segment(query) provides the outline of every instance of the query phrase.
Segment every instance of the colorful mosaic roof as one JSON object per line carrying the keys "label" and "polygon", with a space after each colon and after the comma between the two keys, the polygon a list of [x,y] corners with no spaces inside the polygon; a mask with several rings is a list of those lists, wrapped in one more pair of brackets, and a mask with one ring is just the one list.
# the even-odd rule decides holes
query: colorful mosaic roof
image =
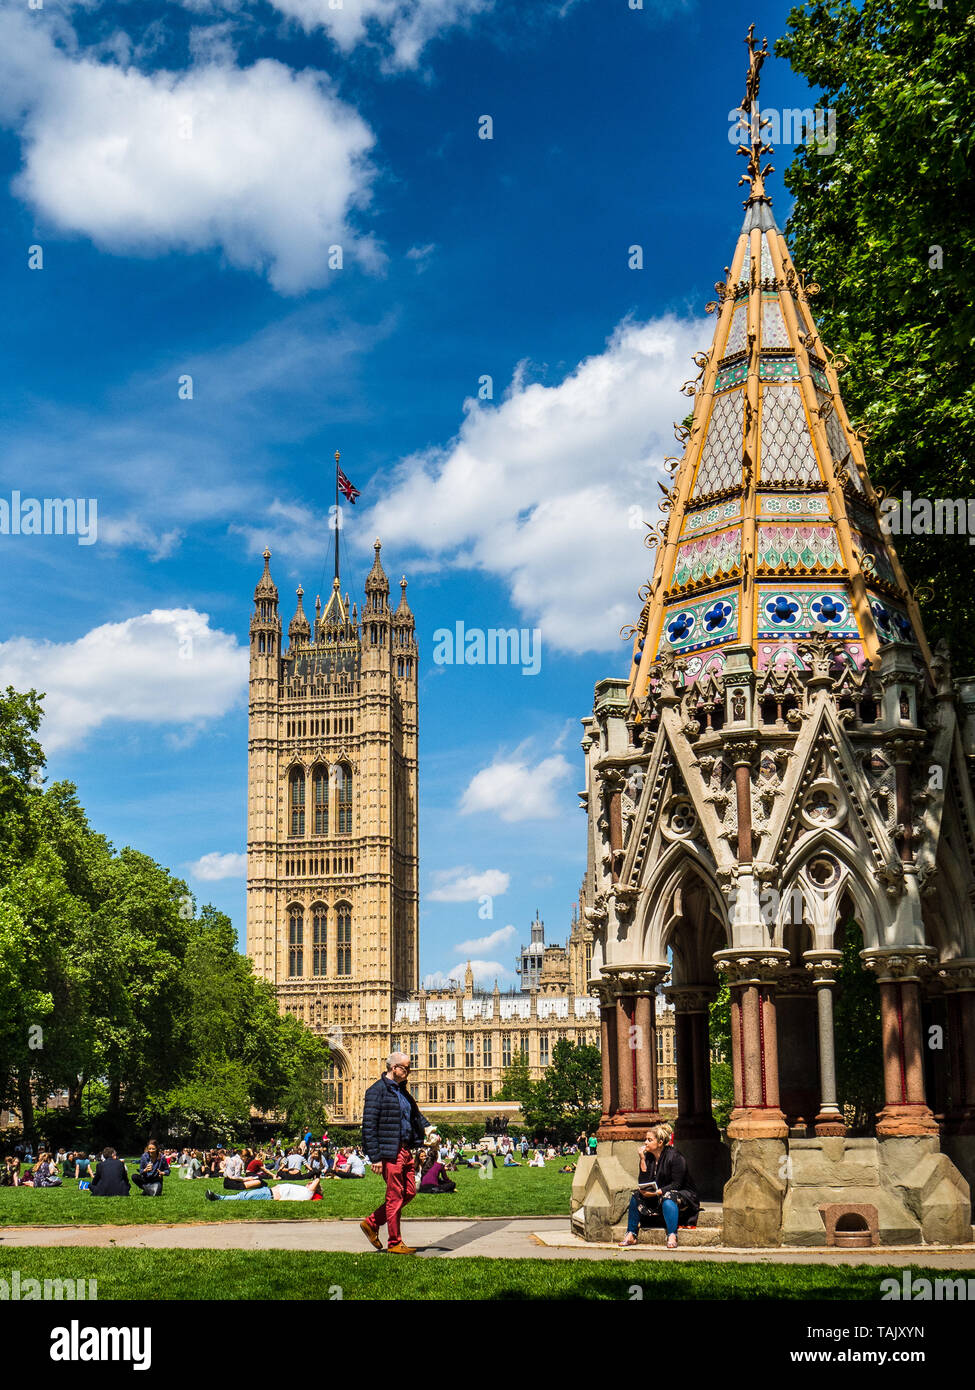
{"label": "colorful mosaic roof", "polygon": [[[768,148],[758,136],[751,143],[745,216],[726,282],[718,285],[717,319],[710,351],[694,358],[701,366],[691,426],[665,509],[653,576],[635,634],[630,694],[643,696],[656,658],[672,648],[690,678],[721,668],[725,648],[747,643],[759,668],[788,657],[802,665],[792,643],[819,632],[834,638],[843,659],[858,666],[876,661],[879,646],[892,640],[914,642],[929,665],[931,659],[917,607],[890,539],[879,525],[878,498],[867,473],[861,440],[851,427],[838,384],[837,363],[820,339],[809,302],[818,288],[798,275],[765,191],[761,160]],[[756,85],[750,119],[753,136],[758,118]]]}

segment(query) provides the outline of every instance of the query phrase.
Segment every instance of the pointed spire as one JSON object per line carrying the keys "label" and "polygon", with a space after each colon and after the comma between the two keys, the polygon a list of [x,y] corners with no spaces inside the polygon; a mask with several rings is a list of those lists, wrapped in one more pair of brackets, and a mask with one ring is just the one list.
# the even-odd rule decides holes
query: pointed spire
{"label": "pointed spire", "polygon": [[365,590],[367,597],[367,609],[372,612],[388,610],[389,582],[380,560],[381,542],[378,537],[374,544],[374,561],[365,583]]}
{"label": "pointed spire", "polygon": [[774,166],[769,164],[762,168],[762,157],[772,151],[772,146],[764,140],[764,131],[771,123],[761,116],[759,105],[760,72],[768,53],[767,38],[763,38],[762,49],[756,49],[754,37],[754,23],[751,23],[745,41],[749,51],[749,67],[747,75],[745,96],[739,107],[744,119],[740,124],[747,127],[749,143],[738,146],[738,153],[748,158],[747,170],[739,180],[739,185],[749,183],[749,194],[743,205],[747,210],[758,204],[768,207],[771,201],[765,191],[764,181],[768,174],[774,171]]}
{"label": "pointed spire", "polygon": [[337,577],[333,579],[332,593],[322,615],[321,623],[323,628],[333,629],[337,627],[344,626],[347,622],[347,609],[343,604],[342,597],[340,591],[339,579]]}
{"label": "pointed spire", "polygon": [[413,615],[406,597],[407,583],[406,577],[402,576],[400,581],[401,597],[394,615],[394,619],[401,622],[406,621],[412,621]]}
{"label": "pointed spire", "polygon": [[666,661],[680,662],[673,679],[693,681],[724,669],[727,648],[741,645],[757,669],[803,661],[797,645],[820,633],[834,646],[834,660],[860,667],[877,662],[879,647],[905,632],[930,659],[916,604],[880,516],[879,501],[867,474],[861,435],[852,428],[840,394],[838,374],[846,364],[821,343],[809,304],[819,288],[796,271],[788,246],[771,213],[764,182],[772,167],[760,164],[767,150],[758,104],[759,73],[768,49],[755,47],[753,26],[748,33],[749,68],[741,110],[751,126],[745,220],[725,279],[715,284],[718,298],[707,307],[717,317],[710,350],[694,355],[700,374],[681,389],[695,401],[690,428],[674,427],[684,455],[667,461],[673,475],[662,508],[666,515],[646,543],[657,551],[654,572],[634,634],[630,696],[641,701],[651,678],[667,677]]}
{"label": "pointed spire", "polygon": [[295,647],[308,643],[310,636],[310,627],[307,617],[304,613],[302,603],[304,591],[300,584],[296,591],[297,601],[296,612],[289,625],[288,631],[290,646]]}
{"label": "pointed spire", "polygon": [[269,563],[272,554],[268,547],[263,552],[264,566],[263,572],[256,586],[254,595],[255,599],[271,599],[276,604],[278,600],[278,591],[270,574]]}

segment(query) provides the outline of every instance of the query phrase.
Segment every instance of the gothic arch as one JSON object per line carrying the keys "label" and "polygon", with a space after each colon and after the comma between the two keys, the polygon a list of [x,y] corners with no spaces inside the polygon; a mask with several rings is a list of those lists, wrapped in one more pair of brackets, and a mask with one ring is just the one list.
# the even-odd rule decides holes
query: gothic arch
{"label": "gothic arch", "polygon": [[[833,950],[839,907],[844,893],[848,893],[856,906],[866,949],[886,945],[882,923],[891,915],[882,890],[864,878],[862,861],[857,861],[855,847],[833,828],[825,827],[797,843],[781,870],[779,880],[783,885],[782,898],[776,919],[772,945],[782,947],[785,942],[785,931],[790,922],[794,894],[798,892],[812,917],[813,950]],[[829,856],[839,862],[839,872],[835,882],[822,886],[810,877],[808,870],[818,856]]]}
{"label": "gothic arch", "polygon": [[[706,933],[707,941],[701,941],[701,969],[704,965],[706,951],[707,970],[704,979],[710,973],[713,951],[730,944],[727,909],[711,865],[690,843],[680,842],[672,845],[657,864],[642,897],[642,909],[638,934],[641,960],[664,961],[668,947],[672,948],[675,935],[686,921],[685,911],[690,905],[684,900],[694,884],[699,886],[699,903],[695,915],[701,920],[714,922],[715,931]],[[716,945],[705,948],[712,936],[720,937]]]}
{"label": "gothic arch", "polygon": [[975,957],[975,914],[969,894],[971,883],[970,867],[959,856],[950,837],[943,834],[939,844],[936,862],[937,870],[930,898],[922,898],[922,910],[926,933],[930,930],[930,944],[938,950],[940,960]]}

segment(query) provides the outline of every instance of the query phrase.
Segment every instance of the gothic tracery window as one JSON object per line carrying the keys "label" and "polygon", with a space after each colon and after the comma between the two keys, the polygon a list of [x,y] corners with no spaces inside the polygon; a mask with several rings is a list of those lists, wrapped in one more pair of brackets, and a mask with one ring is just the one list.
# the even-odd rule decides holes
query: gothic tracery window
{"label": "gothic tracery window", "polygon": [[352,834],[352,774],[350,769],[343,764],[339,770],[338,797],[338,835]]}
{"label": "gothic tracery window", "polygon": [[325,976],[327,972],[327,907],[323,904],[314,904],[313,909],[312,972],[313,976]]}
{"label": "gothic tracery window", "polygon": [[336,906],[336,974],[348,976],[352,974],[352,945],[351,908],[349,904],[341,903]]}
{"label": "gothic tracery window", "polygon": [[328,771],[326,767],[319,764],[313,769],[314,832],[316,836],[326,836],[328,832]]}
{"label": "gothic tracery window", "polygon": [[297,767],[291,771],[289,778],[290,826],[290,833],[292,837],[305,836],[305,774],[303,768]]}
{"label": "gothic tracery window", "polygon": [[303,977],[303,908],[299,905],[294,905],[289,908],[289,950],[288,971],[289,977]]}

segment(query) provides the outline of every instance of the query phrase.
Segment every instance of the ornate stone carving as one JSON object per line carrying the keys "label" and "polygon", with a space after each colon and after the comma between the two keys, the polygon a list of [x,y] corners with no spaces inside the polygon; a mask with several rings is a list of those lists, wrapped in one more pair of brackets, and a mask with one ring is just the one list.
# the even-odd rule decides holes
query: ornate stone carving
{"label": "ornate stone carving", "polygon": [[898,947],[865,949],[860,954],[865,966],[876,973],[879,981],[885,983],[921,980],[936,964],[937,954],[931,947],[916,945]]}
{"label": "ornate stone carving", "polygon": [[599,893],[594,897],[592,905],[586,908],[584,912],[585,919],[596,929],[605,925],[608,919],[607,900],[605,894]]}
{"label": "ornate stone carving", "polygon": [[726,950],[714,953],[715,968],[724,975],[730,985],[774,983],[783,970],[788,969],[790,962],[790,952],[781,948],[767,948],[757,952]]}
{"label": "ornate stone carving", "polygon": [[599,980],[600,998],[604,989],[612,999],[629,996],[654,994],[658,985],[669,976],[670,966],[666,963],[651,963],[644,965],[603,965]]}
{"label": "ornate stone carving", "polygon": [[962,992],[975,991],[975,959],[965,958],[960,958],[955,960],[941,963],[937,968],[937,974],[947,992]]}
{"label": "ornate stone carving", "polygon": [[673,1007],[676,1014],[707,1013],[717,994],[717,990],[714,986],[696,985],[671,985],[664,987],[664,993]]}
{"label": "ornate stone carving", "polygon": [[750,766],[757,752],[758,745],[756,739],[731,739],[724,744],[724,753],[730,760],[734,766]]}

